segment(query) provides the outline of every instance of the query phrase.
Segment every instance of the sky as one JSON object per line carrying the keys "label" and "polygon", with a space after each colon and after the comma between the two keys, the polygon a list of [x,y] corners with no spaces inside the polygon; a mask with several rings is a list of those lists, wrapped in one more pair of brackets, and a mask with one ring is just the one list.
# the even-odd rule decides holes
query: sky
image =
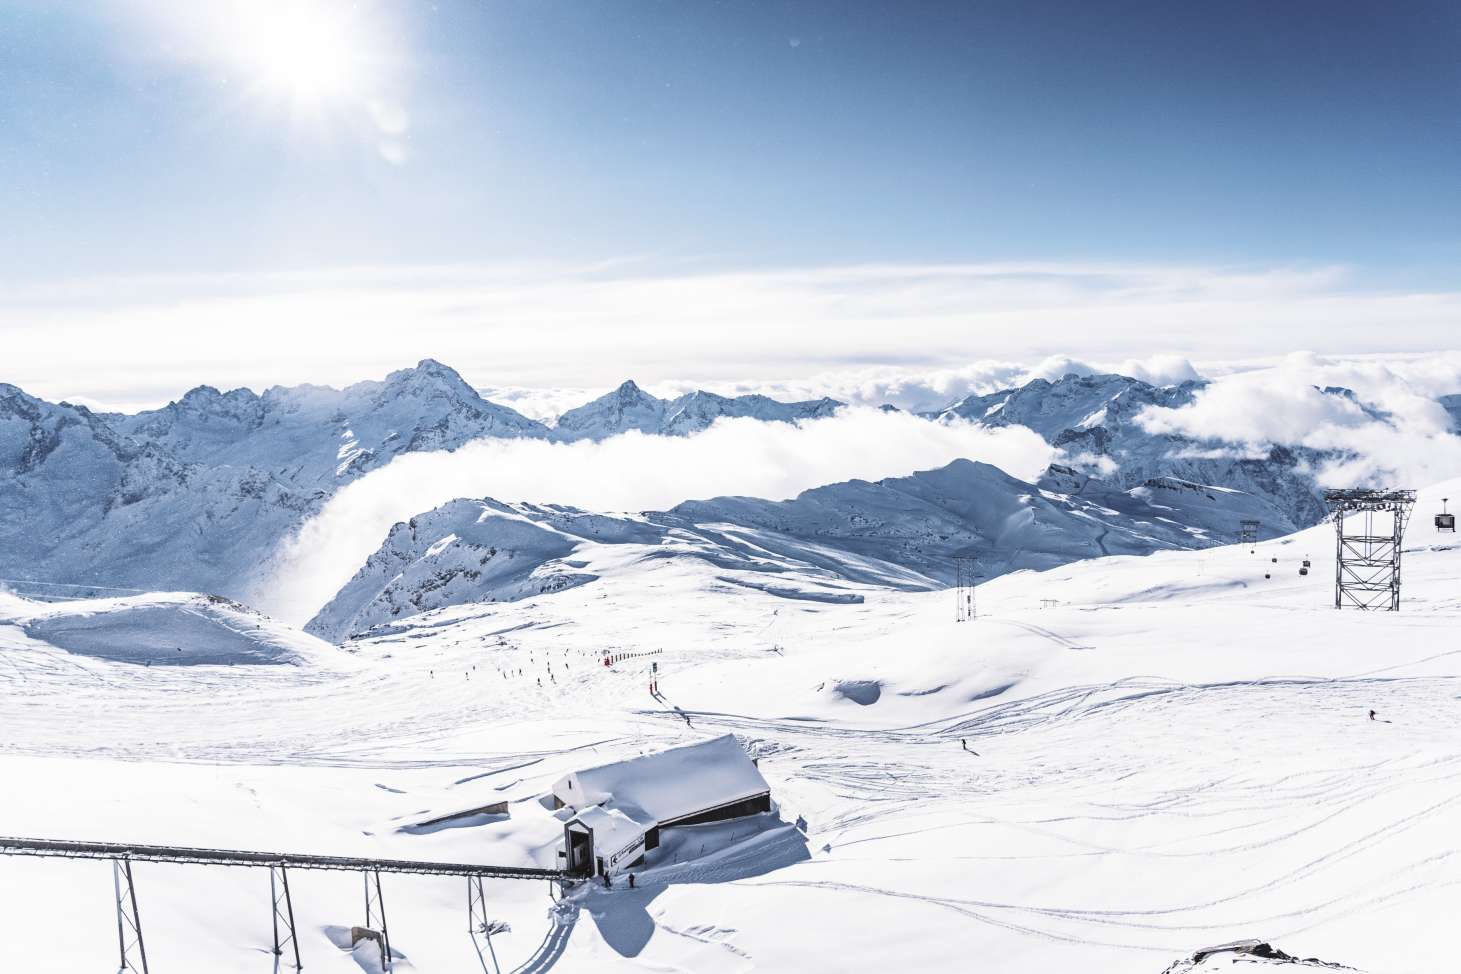
{"label": "sky", "polygon": [[1461,320],[1461,7],[1453,3],[1253,2],[649,2],[645,0],[298,0],[97,0],[82,4],[0,0],[0,341],[0,378],[42,395],[128,408],[160,404],[194,385],[344,384],[435,356],[481,387],[607,387],[630,375],[646,383],[777,381],[866,368],[955,369],[992,357],[1033,362],[1055,354],[1116,361],[1161,352],[1201,363],[1317,354],[1414,353],[1455,346]]}

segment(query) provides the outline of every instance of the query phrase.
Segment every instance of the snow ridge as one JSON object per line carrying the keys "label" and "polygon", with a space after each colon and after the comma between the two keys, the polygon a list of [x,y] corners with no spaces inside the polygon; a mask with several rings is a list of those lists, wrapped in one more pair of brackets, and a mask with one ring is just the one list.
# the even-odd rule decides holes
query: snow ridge
{"label": "snow ridge", "polygon": [[1266,537],[1293,530],[1293,525],[1260,498],[1171,479],[1124,491],[1065,467],[1051,467],[1037,485],[1022,482],[987,464],[957,460],[942,468],[872,483],[856,480],[809,490],[789,502],[729,497],[683,503],[667,511],[615,516],[556,506],[505,503],[491,499],[454,501],[397,525],[351,581],[306,627],[306,631],[337,642],[385,623],[449,605],[483,601],[513,601],[592,582],[597,560],[617,566],[629,560],[693,558],[717,567],[727,582],[787,598],[820,601],[861,601],[850,585],[909,590],[939,589],[953,581],[956,557],[976,556],[984,578],[1024,569],[1047,569],[1089,557],[1205,547],[1232,542],[1241,519],[1261,515]]}

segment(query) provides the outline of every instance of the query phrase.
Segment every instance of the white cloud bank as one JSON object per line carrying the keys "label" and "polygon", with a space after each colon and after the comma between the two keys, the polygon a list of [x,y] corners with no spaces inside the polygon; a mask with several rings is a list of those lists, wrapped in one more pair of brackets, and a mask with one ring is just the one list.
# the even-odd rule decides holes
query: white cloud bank
{"label": "white cloud bank", "polygon": [[[1032,366],[1027,363],[993,359],[977,361],[955,367],[917,369],[880,367],[823,373],[804,379],[699,384],[683,381],[660,382],[649,388],[658,395],[669,397],[700,388],[726,395],[761,394],[784,400],[805,400],[828,396],[848,404],[873,406],[889,404],[914,412],[935,412],[965,397],[983,395],[1023,385],[1037,378],[1053,382],[1068,374],[1120,373],[1157,385],[1171,385],[1203,377],[1189,360],[1177,354],[1160,354],[1114,361],[1082,360],[1064,354],[1047,356]],[[577,405],[602,391],[573,400],[555,390],[553,395],[543,395],[543,391],[513,390],[502,401],[517,399],[527,408],[541,411],[548,403]]]}
{"label": "white cloud bank", "polygon": [[331,270],[74,281],[6,288],[0,296],[0,329],[8,352],[4,379],[51,399],[80,396],[120,406],[159,405],[201,382],[224,388],[310,382],[340,385],[429,357],[448,363],[478,387],[608,389],[631,376],[650,389],[663,382],[711,388],[756,377],[791,387],[815,372],[838,377],[824,391],[847,400],[929,408],[1029,373],[1024,364],[1051,356],[1051,370],[1066,368],[1061,359],[1167,380],[1187,375],[1184,359],[1151,360],[1153,349],[1172,350],[1195,363],[1277,357],[1298,348],[1321,348],[1332,354],[1423,351],[1452,345],[1461,319],[1461,293],[1366,290],[1341,268],[1241,268],[1136,264],[1004,263],[861,265],[735,271],[619,261],[577,265],[557,263]]}
{"label": "white cloud bank", "polygon": [[1052,448],[1026,429],[986,430],[969,423],[935,424],[905,414],[852,408],[835,416],[791,425],[743,419],[722,420],[700,434],[682,438],[624,434],[601,442],[553,443],[535,440],[480,440],[452,452],[407,454],[345,487],[281,549],[271,578],[251,600],[262,609],[292,622],[303,623],[339,590],[383,541],[391,525],[459,497],[565,504],[595,510],[661,510],[688,499],[740,494],[783,500],[809,488],[853,478],[876,479],[939,467],[959,457],[987,461],[1024,480],[1036,477],[1053,458]]}
{"label": "white cloud bank", "polygon": [[[1424,486],[1461,475],[1461,438],[1450,432],[1451,418],[1435,399],[1461,389],[1461,352],[1436,353],[1412,359],[1379,360],[1327,358],[1303,351],[1289,356],[1276,366],[1220,376],[1198,394],[1191,406],[1175,409],[1150,408],[1137,418],[1148,431],[1227,441],[1261,453],[1273,445],[1345,451],[1354,455],[1315,472],[1324,486]],[[1330,387],[1352,390],[1355,400],[1321,391]]]}

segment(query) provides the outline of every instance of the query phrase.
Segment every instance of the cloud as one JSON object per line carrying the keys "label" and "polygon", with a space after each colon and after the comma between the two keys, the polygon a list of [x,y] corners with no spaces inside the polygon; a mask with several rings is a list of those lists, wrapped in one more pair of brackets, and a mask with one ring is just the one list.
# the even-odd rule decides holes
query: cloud
{"label": "cloud", "polygon": [[934,410],[963,395],[1011,384],[1026,375],[1111,368],[1166,382],[1186,378],[1212,361],[1274,358],[1296,347],[1321,346],[1334,353],[1419,352],[1450,345],[1461,317],[1461,293],[1396,293],[1358,289],[1343,269],[1244,268],[1106,264],[882,264],[728,270],[688,263],[634,259],[572,264],[559,262],[393,268],[363,267],[302,272],[85,280],[5,288],[0,299],[0,324],[8,351],[5,379],[49,398],[80,395],[103,401],[159,405],[200,382],[227,387],[313,382],[340,385],[429,356],[450,363],[477,387],[609,389],[628,376],[653,389],[661,382],[714,388],[751,379],[855,401]]}
{"label": "cloud", "polygon": [[[1136,418],[1147,431],[1238,443],[1258,453],[1274,445],[1343,452],[1346,456],[1316,471],[1317,480],[1325,486],[1424,486],[1461,475],[1461,438],[1450,432],[1451,418],[1434,398],[1461,389],[1461,353],[1443,352],[1420,357],[1387,360],[1329,357],[1297,351],[1273,366],[1218,377],[1197,394],[1192,405],[1173,409],[1150,407]],[[1354,398],[1325,389],[1350,390]]]}
{"label": "cloud", "polygon": [[850,408],[832,417],[791,425],[743,419],[721,420],[704,432],[685,438],[625,434],[597,443],[562,444],[533,440],[480,440],[452,452],[408,454],[346,486],[279,551],[271,578],[251,600],[270,613],[300,624],[337,592],[380,544],[393,524],[462,496],[558,503],[598,510],[661,510],[688,499],[735,494],[781,499],[816,486],[853,478],[876,479],[938,467],[960,457],[987,461],[1024,480],[1037,476],[1054,456],[1051,447],[1026,429],[985,430],[969,423],[935,424],[905,414]]}
{"label": "cloud", "polygon": [[1145,358],[1103,362],[1082,361],[1066,355],[1049,355],[1034,365],[1006,360],[982,360],[955,367],[919,369],[885,367],[821,373],[806,379],[698,384],[686,381],[659,382],[652,387],[658,395],[671,396],[701,388],[727,395],[758,393],[786,400],[814,399],[826,396],[851,404],[870,405],[890,404],[914,412],[934,412],[970,395],[983,395],[1023,385],[1036,378],[1054,381],[1068,374],[1120,373],[1159,385],[1170,385],[1202,377],[1184,356],[1160,353]]}

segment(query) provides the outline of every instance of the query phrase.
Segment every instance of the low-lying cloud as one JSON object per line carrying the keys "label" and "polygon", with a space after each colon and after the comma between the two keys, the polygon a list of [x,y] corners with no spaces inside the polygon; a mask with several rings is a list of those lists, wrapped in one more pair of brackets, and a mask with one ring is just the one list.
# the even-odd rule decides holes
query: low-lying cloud
{"label": "low-lying cloud", "polygon": [[662,510],[685,500],[735,494],[782,499],[816,486],[855,478],[878,479],[942,466],[959,457],[987,461],[1021,479],[1034,479],[1055,456],[1052,447],[1024,428],[986,429],[967,422],[933,423],[902,413],[851,407],[833,416],[792,425],[731,418],[691,437],[660,437],[631,432],[599,442],[555,443],[538,440],[485,439],[451,452],[408,454],[342,488],[320,513],[282,546],[270,578],[252,600],[267,612],[296,623],[305,622],[345,584],[383,540],[393,524],[461,497],[563,504],[595,510]]}
{"label": "low-lying cloud", "polygon": [[1328,358],[1306,352],[1290,355],[1276,366],[1217,377],[1188,406],[1174,409],[1149,408],[1137,418],[1149,432],[1176,434],[1246,446],[1259,455],[1271,446],[1305,447],[1325,451],[1342,451],[1349,456],[1314,472],[1323,486],[1421,486],[1461,476],[1461,438],[1451,433],[1452,419],[1435,398],[1461,389],[1461,353],[1439,353],[1415,359],[1379,360]]}
{"label": "low-lying cloud", "polygon": [[[961,365],[921,369],[880,366],[821,372],[808,378],[728,381],[681,379],[639,383],[650,393],[668,400],[699,389],[726,396],[758,394],[784,401],[805,401],[827,397],[853,405],[874,406],[891,405],[913,412],[936,412],[970,395],[984,395],[1024,385],[1034,379],[1057,380],[1068,374],[1087,375],[1110,372],[1126,375],[1157,385],[1172,385],[1203,377],[1187,358],[1174,354],[1157,354],[1143,358],[1114,361],[1083,360],[1066,355],[1050,355],[1031,365],[1027,363],[985,358]],[[521,387],[482,387],[484,398],[507,405],[537,420],[548,421],[607,392],[606,388]],[[640,376],[626,375],[625,379],[640,380]]]}
{"label": "low-lying cloud", "polygon": [[[1066,355],[1049,355],[1033,365],[1021,362],[985,359],[959,366],[928,369],[880,367],[824,373],[805,379],[710,385],[709,391],[730,395],[758,393],[785,400],[807,400],[826,396],[855,405],[892,405],[915,412],[936,412],[966,397],[987,394],[1018,387],[1038,378],[1053,382],[1069,374],[1085,375],[1115,373],[1129,376],[1157,385],[1172,385],[1203,377],[1187,358],[1173,354],[1157,354],[1143,358],[1112,361],[1083,360]],[[690,391],[696,386],[689,382],[667,382],[654,387],[659,395],[672,395]]]}

